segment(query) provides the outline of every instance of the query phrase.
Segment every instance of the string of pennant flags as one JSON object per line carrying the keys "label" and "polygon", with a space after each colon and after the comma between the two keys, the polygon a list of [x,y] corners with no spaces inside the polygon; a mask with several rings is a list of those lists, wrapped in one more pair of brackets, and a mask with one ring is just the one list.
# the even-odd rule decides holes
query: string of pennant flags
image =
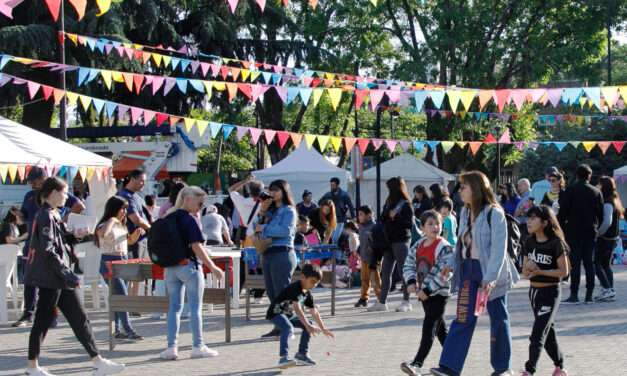
{"label": "string of pennant flags", "polygon": [[52,176],[67,177],[72,181],[78,176],[83,182],[90,181],[95,176],[98,181],[105,181],[109,179],[111,175],[111,167],[95,166],[71,166],[47,164],[35,164],[0,163],[0,183],[12,183],[25,182],[32,168],[36,166],[42,168],[45,172],[47,176]]}
{"label": "string of pennant flags", "polygon": [[[25,0],[0,0],[0,13],[13,20],[13,13],[14,8],[21,4]],[[57,21],[59,17],[61,4],[61,0],[44,0],[45,5],[54,21]],[[84,17],[87,6],[87,0],[68,0],[68,1],[75,11],[79,21]],[[95,0],[96,5],[100,11],[95,15],[100,16],[109,11],[111,4],[111,0]]]}
{"label": "string of pennant flags", "polygon": [[[418,152],[424,151],[426,147],[435,150],[439,145],[446,154],[456,147],[463,149],[467,146],[471,154],[475,155],[483,145],[498,144],[511,144],[519,150],[536,149],[540,146],[552,146],[561,151],[568,146],[576,148],[581,145],[586,152],[590,152],[597,146],[604,155],[612,146],[618,154],[622,151],[626,141],[511,141],[508,128],[498,140],[490,132],[485,139],[481,141],[400,140],[394,139],[362,138],[296,133],[228,124],[174,115],[122,104],[64,90],[10,75],[0,73],[0,86],[8,84],[19,86],[25,86],[30,98],[41,95],[44,100],[53,100],[55,104],[59,104],[62,98],[66,98],[70,105],[80,105],[86,111],[93,107],[96,112],[110,119],[114,118],[116,114],[121,118],[129,117],[132,125],[145,126],[154,121],[158,126],[168,121],[171,127],[179,129],[187,139],[195,143],[190,145],[193,149],[198,145],[206,145],[221,134],[224,140],[228,140],[234,133],[238,142],[249,136],[251,144],[256,145],[262,138],[268,144],[276,142],[280,149],[284,148],[290,139],[294,145],[300,145],[303,140],[309,149],[315,142],[323,153],[330,146],[336,153],[343,147],[348,151],[356,147],[363,156],[371,147],[375,152],[384,146],[393,153],[398,148],[406,152],[414,150]],[[89,170],[85,170],[85,178],[89,177]]]}
{"label": "string of pennant flags", "polygon": [[113,90],[113,82],[124,83],[128,91],[137,95],[144,89],[150,86],[154,97],[161,89],[164,95],[168,95],[175,88],[182,94],[188,94],[188,88],[192,88],[197,93],[204,94],[210,99],[214,90],[227,93],[229,103],[239,96],[253,103],[262,98],[268,90],[273,89],[286,106],[298,100],[306,106],[311,102],[315,108],[323,95],[327,93],[334,111],[338,107],[344,92],[351,91],[355,93],[355,107],[360,108],[367,102],[367,108],[374,110],[386,96],[389,103],[402,108],[412,107],[417,112],[425,111],[424,104],[428,98],[436,109],[443,109],[445,97],[453,112],[467,112],[478,98],[480,112],[491,101],[495,102],[501,114],[506,104],[513,103],[518,111],[526,103],[549,103],[556,108],[560,103],[600,109],[611,108],[622,98],[623,104],[627,97],[627,86],[569,88],[563,89],[530,89],[463,91],[455,89],[437,90],[421,90],[410,92],[395,90],[356,89],[351,87],[337,88],[316,88],[296,86],[288,86],[194,79],[126,72],[95,68],[77,66],[8,55],[0,55],[0,70],[4,68],[9,61],[37,68],[44,68],[56,71],[77,72],[77,85],[81,86],[99,78],[108,90]]}

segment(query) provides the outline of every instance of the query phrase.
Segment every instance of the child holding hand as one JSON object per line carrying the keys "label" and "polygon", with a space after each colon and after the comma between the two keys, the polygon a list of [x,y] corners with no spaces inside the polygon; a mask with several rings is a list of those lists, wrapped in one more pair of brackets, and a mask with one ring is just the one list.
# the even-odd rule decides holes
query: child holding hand
{"label": "child holding hand", "polygon": [[443,345],[447,335],[446,325],[444,319],[444,314],[447,302],[450,295],[450,279],[452,278],[455,261],[454,251],[448,241],[441,236],[442,228],[442,216],[433,209],[423,212],[420,218],[421,226],[424,236],[417,244],[414,252],[410,251],[403,267],[403,275],[410,293],[415,293],[422,304],[425,314],[423,322],[421,343],[413,361],[401,363],[401,370],[408,375],[419,376],[423,374],[421,368],[431,348],[436,334],[439,341]]}

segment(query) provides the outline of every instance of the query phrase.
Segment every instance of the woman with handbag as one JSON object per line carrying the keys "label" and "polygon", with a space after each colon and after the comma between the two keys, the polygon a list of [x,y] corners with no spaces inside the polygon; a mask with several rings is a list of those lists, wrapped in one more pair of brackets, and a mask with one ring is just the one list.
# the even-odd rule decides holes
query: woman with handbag
{"label": "woman with handbag", "polygon": [[35,317],[29,338],[28,367],[25,373],[32,376],[48,376],[53,375],[38,365],[41,346],[56,313],[55,306],[63,313],[76,336],[90,356],[94,366],[94,375],[99,376],[119,373],[124,370],[125,366],[102,358],[99,354],[88,318],[76,290],[79,285],[79,278],[72,270],[65,260],[70,247],[66,240],[67,232],[57,208],[63,207],[68,197],[68,185],[57,177],[50,177],[45,180],[39,193],[39,197],[41,206],[35,217],[31,233],[30,250],[25,269],[25,283],[39,288],[39,295]]}
{"label": "woman with handbag", "polygon": [[268,297],[272,303],[278,293],[291,283],[291,277],[297,265],[296,255],[294,251],[294,241],[296,230],[296,222],[297,216],[289,185],[285,180],[276,180],[271,183],[269,187],[271,199],[265,200],[262,204],[259,215],[262,219],[256,226],[255,230],[257,239],[255,243],[258,251],[263,254],[263,274]]}

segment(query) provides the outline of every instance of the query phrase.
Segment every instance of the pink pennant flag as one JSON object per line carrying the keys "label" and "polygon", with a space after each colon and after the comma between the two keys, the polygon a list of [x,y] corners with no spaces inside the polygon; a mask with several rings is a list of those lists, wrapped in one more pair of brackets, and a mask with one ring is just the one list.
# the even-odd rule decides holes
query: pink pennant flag
{"label": "pink pennant flag", "polygon": [[144,110],[143,113],[144,121],[144,125],[148,126],[147,125],[155,118],[156,113],[153,111],[148,110]]}
{"label": "pink pennant flag", "polygon": [[528,92],[526,89],[516,89],[511,91],[511,97],[510,95],[511,100],[514,104],[517,110],[520,111],[525,102],[527,98]]}
{"label": "pink pennant flag", "polygon": [[143,111],[141,108],[134,107],[130,107],[131,113],[131,121],[132,125],[137,125],[138,122],[141,115],[142,115]]}
{"label": "pink pennant flag", "polygon": [[232,13],[235,13],[235,10],[238,4],[239,0],[227,0],[229,5],[229,7]]}
{"label": "pink pennant flag", "polygon": [[27,81],[27,86],[30,100],[31,99],[35,98],[34,97],[37,93],[38,92],[41,85],[37,83],[29,81]]}
{"label": "pink pennant flag", "polygon": [[383,140],[379,139],[372,139],[371,141],[375,151],[377,151],[383,144]]}
{"label": "pink pennant flag", "polygon": [[511,142],[510,133],[509,128],[506,128],[504,132],[501,136],[498,141],[498,143],[503,144],[510,144]]}
{"label": "pink pennant flag", "polygon": [[206,77],[208,73],[210,65],[208,64],[210,63],[202,62],[200,63],[200,67],[203,77]]}
{"label": "pink pennant flag", "polygon": [[279,86],[273,86],[275,90],[281,99],[283,103],[286,103],[287,101],[287,87]]}
{"label": "pink pennant flag", "polygon": [[395,140],[391,140],[387,139],[389,140],[385,140],[385,143],[389,151],[393,153],[394,152],[396,147],[398,143],[399,142]]}
{"label": "pink pennant flag", "polygon": [[542,97],[546,94],[546,89],[529,89],[528,92],[530,99],[531,103],[538,103]]}
{"label": "pink pennant flag", "polygon": [[272,142],[276,134],[276,131],[274,130],[266,129],[265,131],[264,129],[264,134],[267,145],[270,145]]}
{"label": "pink pennant flag", "polygon": [[364,155],[367,150],[370,140],[368,139],[361,139],[361,138],[357,140],[357,142],[361,155]]}
{"label": "pink pennant flag", "polygon": [[400,91],[398,90],[386,90],[385,93],[386,94],[388,98],[390,103],[398,103],[400,99]]}
{"label": "pink pennant flag", "polygon": [[281,149],[283,149],[290,137],[289,132],[282,131],[278,131],[276,136],[278,140],[280,150]]}
{"label": "pink pennant flag", "polygon": [[256,145],[257,144],[262,133],[262,130],[257,128],[249,128],[249,130],[251,137],[251,143],[252,145]]}
{"label": "pink pennant flag", "polygon": [[242,127],[238,126],[237,128],[236,126],[236,137],[237,141],[241,141],[246,135],[249,131],[249,128],[247,127]]}
{"label": "pink pennant flag", "polygon": [[379,104],[383,97],[384,93],[384,91],[380,90],[371,90],[370,93],[370,103],[372,110],[376,109],[377,105]]}
{"label": "pink pennant flag", "polygon": [[504,106],[508,103],[510,98],[511,90],[505,89],[501,89],[503,90],[495,90],[495,94],[494,94],[497,105],[499,112],[503,112]]}
{"label": "pink pennant flag", "polygon": [[12,12],[15,7],[24,1],[25,0],[0,0],[0,13],[4,14],[7,18],[13,19],[13,17]]}
{"label": "pink pennant flag", "polygon": [[563,89],[559,88],[561,89],[551,89],[547,90],[548,98],[549,103],[551,103],[553,107],[557,107],[560,102],[562,95]]}
{"label": "pink pennant flag", "polygon": [[261,12],[263,13],[265,9],[266,1],[267,0],[256,0],[256,2],[260,8]]}

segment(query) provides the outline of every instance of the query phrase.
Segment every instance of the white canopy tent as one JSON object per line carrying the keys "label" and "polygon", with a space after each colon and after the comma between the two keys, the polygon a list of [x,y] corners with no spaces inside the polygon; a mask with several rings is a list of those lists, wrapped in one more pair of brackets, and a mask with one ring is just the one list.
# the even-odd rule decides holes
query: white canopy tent
{"label": "white canopy tent", "polygon": [[624,206],[627,206],[627,165],[615,170],[614,171],[614,178],[615,178],[619,195]]}
{"label": "white canopy tent", "polygon": [[[383,163],[380,165],[381,177],[381,205],[382,207],[388,193],[386,182],[390,178],[399,176],[405,179],[410,196],[411,198],[413,188],[417,185],[423,185],[428,188],[431,184],[438,183],[445,185],[450,181],[456,180],[454,176],[407,153],[404,153],[396,157]],[[365,171],[360,182],[360,196],[362,205],[369,205],[376,210],[376,166]]]}
{"label": "white canopy tent", "polygon": [[[54,166],[85,167],[112,167],[112,161],[108,159],[23,125],[0,116],[0,164],[28,165],[46,167]],[[115,193],[115,181],[107,177],[101,180],[94,174],[89,182],[90,190],[97,199],[92,199],[88,204],[88,214],[99,214],[110,194],[104,195],[110,192],[112,186]]]}
{"label": "white canopy tent", "polygon": [[339,178],[342,189],[347,189],[347,185],[350,180],[350,173],[346,170],[337,167],[314,149],[308,149],[304,142],[285,158],[271,167],[253,172],[253,175],[267,185],[274,180],[279,179],[285,179],[290,185],[295,202],[301,201],[302,194],[306,188],[313,193],[313,200],[316,201],[329,191],[329,180],[333,177]]}

